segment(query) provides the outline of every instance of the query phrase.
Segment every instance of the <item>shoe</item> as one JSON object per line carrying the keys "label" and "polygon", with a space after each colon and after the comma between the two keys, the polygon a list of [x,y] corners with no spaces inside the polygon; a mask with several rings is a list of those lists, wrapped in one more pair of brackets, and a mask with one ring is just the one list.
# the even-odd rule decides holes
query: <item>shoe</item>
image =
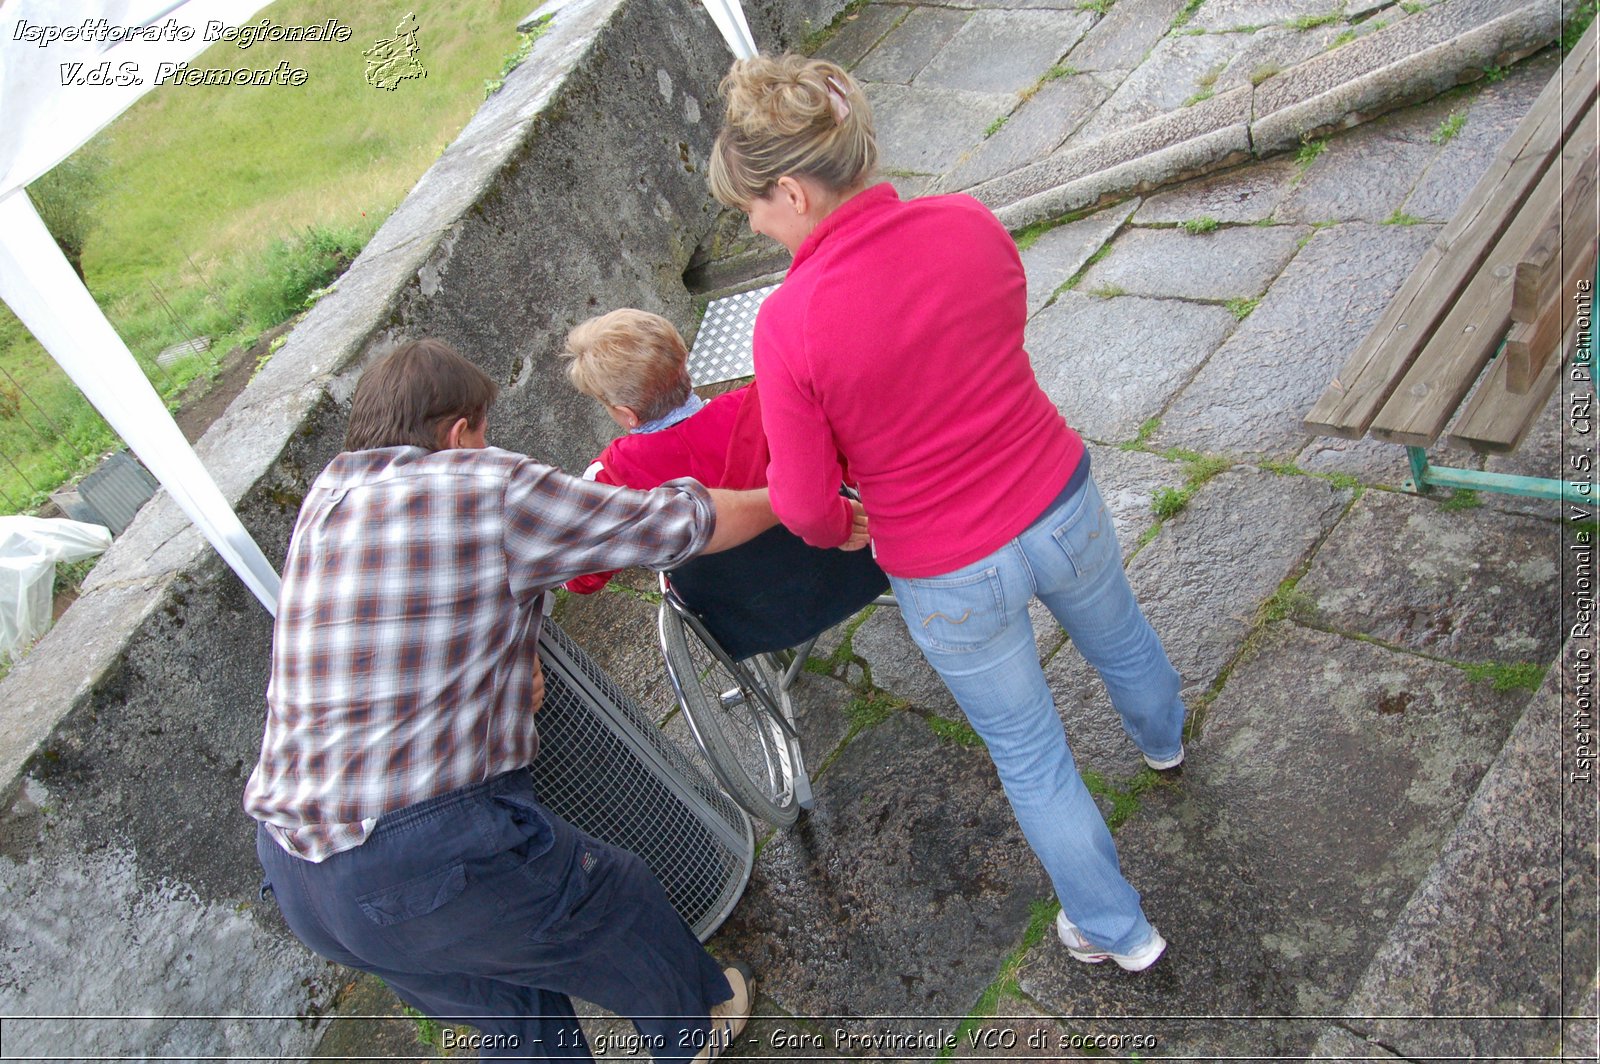
{"label": "shoe", "polygon": [[1185,751],[1181,745],[1176,755],[1163,759],[1156,759],[1146,754],[1142,755],[1145,762],[1151,769],[1160,772],[1170,771],[1180,769],[1185,757]]}
{"label": "shoe", "polygon": [[748,967],[740,962],[724,969],[724,973],[734,993],[730,999],[712,1007],[710,1017],[711,1024],[707,1043],[694,1059],[694,1064],[701,1064],[715,1059],[728,1049],[743,1031],[753,1011],[754,995],[753,975]]}
{"label": "shoe", "polygon": [[1163,953],[1167,945],[1165,939],[1152,927],[1152,938],[1136,951],[1128,954],[1118,954],[1093,946],[1075,925],[1068,920],[1063,912],[1058,913],[1056,924],[1058,936],[1074,958],[1085,963],[1100,963],[1108,959],[1115,961],[1122,969],[1129,971],[1141,971],[1151,966]]}

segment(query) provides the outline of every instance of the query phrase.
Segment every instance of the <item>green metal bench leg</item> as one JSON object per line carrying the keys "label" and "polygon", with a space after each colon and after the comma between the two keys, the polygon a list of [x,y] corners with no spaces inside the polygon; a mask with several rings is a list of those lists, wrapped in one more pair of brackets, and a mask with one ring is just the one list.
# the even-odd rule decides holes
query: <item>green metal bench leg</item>
{"label": "green metal bench leg", "polygon": [[1430,465],[1425,449],[1419,446],[1407,446],[1411,469],[1411,483],[1407,486],[1425,495],[1433,487],[1446,487],[1458,490],[1484,491],[1563,502],[1579,507],[1593,507],[1597,501],[1595,484],[1582,481],[1564,481],[1554,478],[1532,477]]}

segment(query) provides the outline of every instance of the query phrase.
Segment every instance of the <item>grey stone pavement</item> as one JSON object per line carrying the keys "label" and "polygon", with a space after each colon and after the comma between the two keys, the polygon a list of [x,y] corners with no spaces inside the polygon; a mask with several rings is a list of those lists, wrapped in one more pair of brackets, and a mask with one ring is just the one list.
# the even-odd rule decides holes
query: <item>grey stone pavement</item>
{"label": "grey stone pavement", "polygon": [[[1592,639],[1570,638],[1577,536],[1552,505],[1497,496],[1408,493],[1401,447],[1307,437],[1298,422],[1441,230],[1559,64],[1553,6],[1480,0],[1390,4],[1372,0],[952,0],[856,5],[813,44],[862,78],[880,124],[886,174],[908,195],[967,189],[990,202],[1017,232],[1031,292],[1027,341],[1042,385],[1090,442],[1094,472],[1114,511],[1132,585],[1184,678],[1190,714],[1187,769],[1176,782],[1155,778],[1122,734],[1098,681],[1047,614],[1036,615],[1038,646],[1079,764],[1113,826],[1126,872],[1172,945],[1160,964],[1140,975],[1074,963],[1050,930],[1056,903],[1008,808],[986,754],[888,606],[865,612],[823,639],[797,691],[818,803],[794,828],[764,834],[747,894],[709,946],[756,967],[760,1013],[736,1059],[1400,1058],[1596,1058],[1595,784],[1571,781],[1574,713],[1592,699]],[[565,598],[557,618],[614,675],[681,735],[655,645],[651,583],[642,575],[592,599]],[[730,217],[696,269],[709,295],[772,281],[784,258]],[[1439,451],[1445,463],[1549,476],[1594,441],[1571,426],[1560,394],[1516,455],[1490,461]],[[1286,108],[1308,122],[1290,138],[1270,126]],[[1238,113],[1244,116],[1244,149],[1220,144]],[[600,1017],[591,1028],[602,1039],[622,1029]]]}

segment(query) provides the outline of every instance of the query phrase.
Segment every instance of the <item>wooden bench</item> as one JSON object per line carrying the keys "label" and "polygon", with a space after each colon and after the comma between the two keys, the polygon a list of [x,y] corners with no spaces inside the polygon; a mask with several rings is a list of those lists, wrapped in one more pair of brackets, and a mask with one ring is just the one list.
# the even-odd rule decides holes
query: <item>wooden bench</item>
{"label": "wooden bench", "polygon": [[1415,490],[1437,486],[1492,491],[1594,504],[1591,484],[1430,466],[1426,454],[1455,416],[1447,444],[1480,453],[1509,453],[1523,440],[1565,372],[1566,360],[1555,355],[1570,346],[1593,382],[1592,332],[1577,343],[1579,327],[1592,328],[1592,302],[1596,277],[1597,62],[1595,25],[1591,25],[1448,225],[1429,249],[1375,326],[1302,421],[1312,434],[1358,439],[1366,435],[1408,446]]}

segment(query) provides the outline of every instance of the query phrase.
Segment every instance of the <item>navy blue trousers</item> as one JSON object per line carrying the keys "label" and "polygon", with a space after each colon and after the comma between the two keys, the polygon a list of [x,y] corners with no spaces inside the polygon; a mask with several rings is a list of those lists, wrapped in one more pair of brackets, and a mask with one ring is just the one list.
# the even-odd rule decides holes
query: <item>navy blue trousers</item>
{"label": "navy blue trousers", "polygon": [[659,882],[637,855],[592,839],[537,803],[527,770],[521,770],[384,815],[365,843],[315,864],[289,854],[260,828],[256,850],[287,925],[307,946],[328,959],[380,976],[410,1006],[436,1019],[478,1027],[481,1056],[532,1059],[592,1059],[568,995],[576,996],[632,1020],[656,1061],[688,1061],[706,1044],[711,1006],[732,997],[728,981],[669,902]]}

